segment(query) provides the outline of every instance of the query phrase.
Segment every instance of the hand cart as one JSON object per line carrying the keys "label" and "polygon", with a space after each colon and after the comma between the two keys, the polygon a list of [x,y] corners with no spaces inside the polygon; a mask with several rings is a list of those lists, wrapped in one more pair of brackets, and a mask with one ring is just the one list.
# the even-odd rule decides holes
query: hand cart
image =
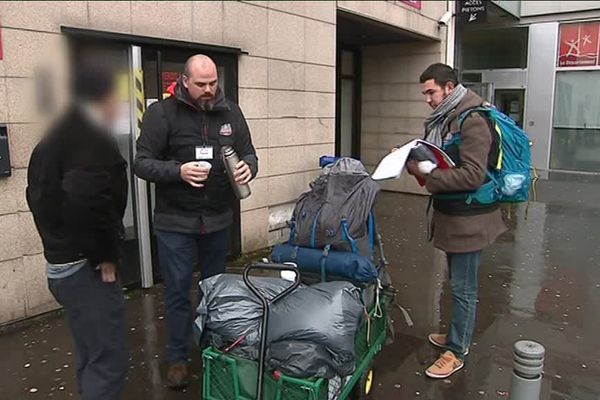
{"label": "hand cart", "polygon": [[[333,379],[316,378],[310,379],[299,379],[279,373],[264,372],[264,366],[269,306],[273,304],[294,290],[299,285],[299,274],[295,268],[284,264],[256,263],[245,268],[243,276],[245,283],[262,302],[264,315],[262,325],[259,362],[231,355],[212,347],[206,348],[203,352],[204,375],[203,380],[203,400],[313,400],[365,400],[371,391],[373,383],[373,360],[386,341],[388,326],[387,305],[391,300],[390,296],[377,289],[376,299],[358,332],[355,339],[356,367],[355,371],[351,376]],[[257,269],[276,271],[293,271],[297,273],[294,283],[283,292],[271,300],[266,299],[249,279],[249,272]]]}

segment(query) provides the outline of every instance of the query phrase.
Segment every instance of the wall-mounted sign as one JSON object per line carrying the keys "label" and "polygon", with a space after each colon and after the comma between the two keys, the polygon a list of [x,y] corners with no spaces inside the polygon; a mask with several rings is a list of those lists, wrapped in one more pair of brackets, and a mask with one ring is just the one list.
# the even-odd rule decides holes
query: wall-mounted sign
{"label": "wall-mounted sign", "polygon": [[164,99],[169,97],[170,95],[167,91],[168,88],[175,82],[176,82],[180,75],[180,74],[181,73],[177,72],[164,71],[163,73],[162,71],[162,91],[163,93],[162,98]]}
{"label": "wall-mounted sign", "polygon": [[458,15],[461,23],[466,24],[484,22],[487,20],[487,0],[460,0],[458,3]]}
{"label": "wall-mounted sign", "polygon": [[399,4],[397,3],[402,3],[410,6],[420,10],[422,6],[422,1],[420,0],[386,0],[389,2]]}
{"label": "wall-mounted sign", "polygon": [[561,24],[559,32],[559,42],[558,67],[571,67],[596,66],[600,65],[600,20],[591,22],[568,24]]}

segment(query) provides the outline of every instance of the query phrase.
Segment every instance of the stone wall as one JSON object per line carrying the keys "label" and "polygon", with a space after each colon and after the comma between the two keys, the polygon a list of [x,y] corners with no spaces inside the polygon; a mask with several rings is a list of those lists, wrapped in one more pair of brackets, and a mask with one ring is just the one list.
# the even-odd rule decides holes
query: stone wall
{"label": "stone wall", "polygon": [[[423,119],[430,111],[421,94],[418,80],[421,73],[429,64],[436,62],[446,62],[449,29],[438,24],[438,20],[446,11],[450,5],[447,1],[421,1],[421,10],[399,1],[338,1],[338,9],[363,16],[401,29],[407,33],[407,42],[374,46],[366,46],[362,48],[362,109],[361,132],[361,159],[370,169],[374,168],[382,157],[390,151],[391,147],[422,136],[423,132]],[[418,186],[413,177],[405,178],[384,183],[383,188],[388,190],[424,194],[423,189]]]}
{"label": "stone wall", "polygon": [[[57,307],[46,287],[44,261],[42,247],[24,197],[28,159],[44,128],[35,112],[34,69],[41,61],[42,50],[62,45],[60,27],[67,26],[235,47],[239,47],[246,53],[239,59],[239,100],[250,126],[260,160],[260,174],[252,186],[253,196],[242,204],[242,245],[244,252],[266,247],[269,241],[269,216],[291,202],[304,190],[318,168],[318,156],[334,152],[335,78],[335,2],[251,2],[217,1],[208,2],[83,1],[79,2],[1,2],[0,7],[4,59],[0,61],[0,123],[8,123],[14,176],[0,180],[0,324],[45,312]],[[51,51],[50,58],[64,58],[64,52]]]}
{"label": "stone wall", "polygon": [[231,22],[231,29],[225,31],[228,45],[238,45],[250,53],[240,59],[240,101],[252,130],[260,161],[260,172],[257,180],[252,183],[253,197],[242,203],[243,251],[252,251],[280,241],[285,232],[282,216],[289,215],[289,210],[298,195],[308,189],[308,184],[318,172],[318,157],[324,154],[333,154],[335,137],[335,33],[336,11],[334,2],[255,2],[251,4],[224,2],[225,21]]}
{"label": "stone wall", "polygon": [[[361,153],[363,162],[371,169],[395,146],[423,136],[423,119],[432,111],[425,102],[419,84],[419,77],[426,67],[435,62],[444,62],[444,42],[416,42],[367,47],[363,49],[362,120]],[[385,190],[425,194],[414,178],[404,174],[401,179],[386,182],[382,185]]]}

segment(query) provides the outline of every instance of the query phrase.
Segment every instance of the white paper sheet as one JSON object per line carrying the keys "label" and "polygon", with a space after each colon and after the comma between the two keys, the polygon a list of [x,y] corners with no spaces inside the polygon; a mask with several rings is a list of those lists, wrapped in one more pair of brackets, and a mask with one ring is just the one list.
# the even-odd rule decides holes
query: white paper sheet
{"label": "white paper sheet", "polygon": [[401,175],[411,151],[417,144],[419,140],[412,140],[395,151],[385,156],[381,161],[372,175],[372,180],[381,180],[399,178]]}

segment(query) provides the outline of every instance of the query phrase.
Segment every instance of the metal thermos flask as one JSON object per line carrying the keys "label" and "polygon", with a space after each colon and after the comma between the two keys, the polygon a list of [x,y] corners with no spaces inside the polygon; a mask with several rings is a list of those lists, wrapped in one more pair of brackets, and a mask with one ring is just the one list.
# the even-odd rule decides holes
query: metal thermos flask
{"label": "metal thermos flask", "polygon": [[226,145],[221,148],[221,152],[224,164],[226,168],[229,179],[236,195],[240,199],[244,199],[250,196],[251,193],[249,185],[245,184],[240,184],[236,182],[234,177],[236,166],[240,161],[238,156],[232,146]]}

